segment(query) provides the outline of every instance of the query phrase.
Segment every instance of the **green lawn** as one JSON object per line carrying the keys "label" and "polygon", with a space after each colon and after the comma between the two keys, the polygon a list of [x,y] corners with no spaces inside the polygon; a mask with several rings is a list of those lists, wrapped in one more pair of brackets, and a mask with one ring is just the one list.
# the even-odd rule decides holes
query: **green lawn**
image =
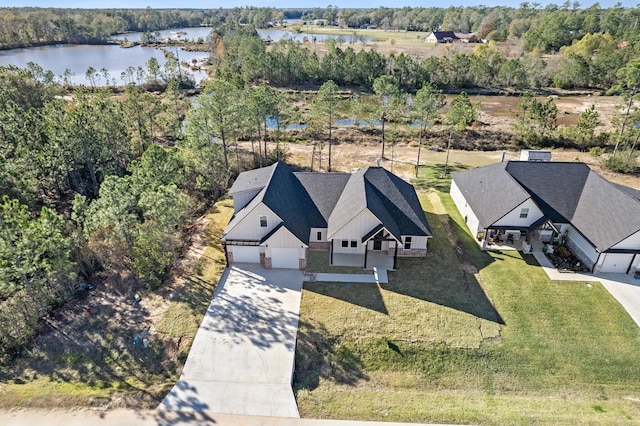
{"label": "green lawn", "polygon": [[620,306],[599,283],[571,282],[551,282],[531,256],[523,256],[517,252],[483,253],[467,232],[448,194],[422,192],[420,196],[434,233],[426,259],[400,259],[397,272],[391,272],[388,286],[308,283],[303,294],[296,360],[296,378],[294,385],[301,415],[305,417],[421,422],[499,424],[543,423],[566,424],[626,424],[640,421],[640,330]]}

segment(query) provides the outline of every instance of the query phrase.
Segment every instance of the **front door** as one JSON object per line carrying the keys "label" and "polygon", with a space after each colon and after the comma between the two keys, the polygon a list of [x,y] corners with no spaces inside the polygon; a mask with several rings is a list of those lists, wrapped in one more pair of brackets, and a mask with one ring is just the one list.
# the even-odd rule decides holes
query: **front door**
{"label": "front door", "polygon": [[378,250],[379,252],[382,248],[382,241],[380,240],[373,240],[373,250]]}

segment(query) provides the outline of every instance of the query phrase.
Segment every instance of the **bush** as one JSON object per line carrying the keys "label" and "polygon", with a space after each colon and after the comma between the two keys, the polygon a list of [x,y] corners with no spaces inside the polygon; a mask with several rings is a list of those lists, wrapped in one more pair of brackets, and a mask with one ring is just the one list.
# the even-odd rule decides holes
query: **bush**
{"label": "bush", "polygon": [[633,153],[628,150],[623,151],[618,151],[617,153],[613,154],[607,158],[604,158],[601,162],[603,167],[611,171],[628,174],[636,173],[637,169],[637,161],[638,155],[635,151]]}
{"label": "bush", "polygon": [[600,147],[592,147],[589,151],[589,155],[593,157],[598,157],[602,156],[603,153],[604,155],[604,148]]}

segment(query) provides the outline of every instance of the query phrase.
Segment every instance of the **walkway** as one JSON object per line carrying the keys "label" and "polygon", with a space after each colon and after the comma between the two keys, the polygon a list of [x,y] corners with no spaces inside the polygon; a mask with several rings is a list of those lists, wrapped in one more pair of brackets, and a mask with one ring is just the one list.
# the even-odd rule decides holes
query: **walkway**
{"label": "walkway", "polygon": [[585,281],[600,282],[607,290],[622,306],[636,323],[640,328],[640,280],[634,279],[632,275],[623,274],[605,273],[590,274],[586,273],[562,273],[557,270],[546,256],[540,250],[534,250],[532,253],[545,272],[551,280],[576,281]]}
{"label": "walkway", "polygon": [[362,274],[327,273],[317,273],[307,274],[305,277],[305,281],[310,282],[335,282],[358,283],[388,283],[388,276],[386,270],[378,270],[375,267],[372,273]]}
{"label": "walkway", "polygon": [[161,403],[158,409],[185,412],[200,412],[262,416],[299,417],[291,384],[294,365],[294,356],[303,278],[302,272],[293,270],[265,270],[258,265],[243,264],[227,269],[221,279],[214,296],[195,338],[179,381]]}

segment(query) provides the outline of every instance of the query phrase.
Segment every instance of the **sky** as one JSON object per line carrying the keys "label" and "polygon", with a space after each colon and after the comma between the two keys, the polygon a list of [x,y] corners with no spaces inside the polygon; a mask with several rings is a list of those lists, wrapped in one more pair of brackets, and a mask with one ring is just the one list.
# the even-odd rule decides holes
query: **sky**
{"label": "sky", "polygon": [[[227,0],[223,1],[201,0],[67,0],[0,0],[0,7],[19,7],[24,6],[47,7],[92,8],[144,8],[148,6],[155,8],[222,8],[253,6],[264,7],[289,8],[294,7],[298,8],[325,7],[331,4],[343,8],[375,8],[381,6],[396,8],[405,6],[418,7],[476,6],[481,4],[488,6],[505,6],[518,7],[524,0],[450,0],[445,3],[435,1],[411,0],[299,0],[293,3],[289,0]],[[542,5],[552,3],[560,5],[564,0],[551,1],[547,0],[529,0],[529,3],[538,3]],[[598,2],[602,8],[607,8],[616,4],[618,0],[602,0]],[[623,7],[636,7],[638,0],[619,0]],[[588,7],[596,3],[596,0],[580,1],[581,7]]]}

